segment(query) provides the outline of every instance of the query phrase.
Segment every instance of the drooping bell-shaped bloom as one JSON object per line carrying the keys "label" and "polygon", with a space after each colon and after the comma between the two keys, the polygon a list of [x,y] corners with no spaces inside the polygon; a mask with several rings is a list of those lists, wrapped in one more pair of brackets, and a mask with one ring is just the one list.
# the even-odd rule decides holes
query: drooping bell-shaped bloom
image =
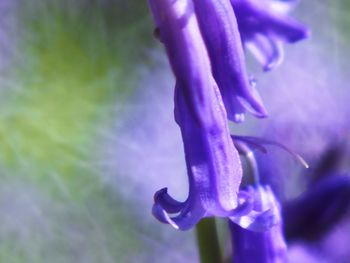
{"label": "drooping bell-shaped bloom", "polygon": [[168,223],[171,223],[174,227],[179,228],[184,230],[193,226],[202,218],[208,216],[229,216],[238,205],[237,196],[242,174],[238,153],[230,140],[227,124],[226,115],[222,104],[220,104],[220,94],[214,82],[212,82],[212,89],[215,93],[211,99],[213,112],[210,114],[216,115],[212,122],[205,128],[197,124],[187,104],[182,90],[177,83],[175,98],[175,113],[177,122],[180,126],[184,144],[186,162],[189,179],[189,195],[186,201],[182,203],[173,200],[167,193],[166,189],[160,190],[155,197],[154,215],[163,222],[164,213],[179,213],[176,217],[164,220]]}
{"label": "drooping bell-shaped bloom", "polygon": [[294,0],[289,0],[285,1],[279,0],[230,0],[236,14],[240,33],[245,47],[250,50],[255,57],[262,65],[264,70],[269,70],[280,64],[283,59],[283,43],[293,43],[309,36],[309,30],[302,24],[288,15],[289,11],[293,8],[298,1]]}
{"label": "drooping bell-shaped bloom", "polygon": [[274,224],[270,227],[267,227],[261,231],[254,231],[245,229],[238,225],[230,221],[229,224],[232,240],[233,248],[233,262],[248,263],[256,262],[267,263],[279,263],[286,262],[287,258],[287,247],[283,235],[281,212],[279,203],[276,199],[270,187],[266,186],[258,186],[253,189],[255,194],[254,209],[257,211],[269,211],[271,217],[261,217],[260,225],[271,225],[271,220]]}
{"label": "drooping bell-shaped bloom", "polygon": [[[204,217],[218,216],[219,217],[228,217],[231,221],[245,229],[260,231],[267,229],[276,224],[275,211],[276,208],[268,204],[261,208],[256,205],[261,202],[259,198],[252,188],[238,192],[237,186],[241,183],[236,180],[241,178],[241,167],[236,150],[232,146],[232,140],[228,132],[227,122],[223,105],[220,102],[220,94],[218,88],[214,85],[214,89],[217,95],[217,100],[213,99],[213,103],[219,103],[215,108],[217,113],[216,123],[211,127],[210,131],[205,130],[196,124],[187,106],[180,87],[177,84],[175,95],[175,118],[181,129],[184,143],[185,152],[190,189],[189,196],[185,202],[178,202],[168,195],[166,188],[157,192],[155,196],[155,204],[153,208],[154,215],[161,221],[170,224],[177,229],[185,230],[191,227]],[[171,214],[178,214],[172,218]]]}
{"label": "drooping bell-shaped bloom", "polygon": [[[238,190],[242,175],[241,166],[238,154],[230,138],[226,113],[218,87],[211,73],[211,67],[209,57],[203,40],[201,36],[192,1],[182,0],[151,0],[149,1],[160,35],[160,39],[165,45],[170,62],[177,81],[175,100],[175,118],[181,129],[184,145],[189,181],[189,196],[185,202],[178,202],[169,196],[165,188],[156,193],[153,213],[161,221],[172,224],[176,228],[184,230],[192,227],[202,218],[206,216],[229,216],[238,204]],[[173,212],[176,216],[170,217]]]}
{"label": "drooping bell-shaped bloom", "polygon": [[245,110],[249,110],[257,116],[264,117],[266,113],[259,97],[249,83],[245,67],[242,45],[235,14],[228,0],[215,1],[211,0],[148,0],[155,20],[158,37],[165,46],[172,69],[176,78],[175,111],[175,119],[180,127],[183,139],[189,182],[189,195],[185,202],[180,202],[172,198],[165,188],[155,193],[154,215],[162,222],[171,224],[176,228],[184,230],[193,227],[201,218],[211,216],[228,217],[234,222],[247,229],[265,229],[272,210],[262,211],[256,211],[252,205],[255,199],[250,192],[238,192],[242,175],[241,166],[238,154],[231,140],[227,122],[227,118],[237,121],[241,121]]}

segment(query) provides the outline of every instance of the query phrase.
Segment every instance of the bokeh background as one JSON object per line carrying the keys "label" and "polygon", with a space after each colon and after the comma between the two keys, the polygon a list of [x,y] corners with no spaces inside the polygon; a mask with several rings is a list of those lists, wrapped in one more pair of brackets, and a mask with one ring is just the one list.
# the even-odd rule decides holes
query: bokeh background
{"label": "bokeh background", "polygon": [[[198,262],[194,231],[179,232],[157,222],[151,215],[152,197],[155,191],[166,186],[175,197],[185,199],[188,191],[180,133],[173,120],[173,105],[172,96],[174,81],[161,45],[153,36],[153,24],[144,0],[0,0],[0,262],[13,263],[59,263],[166,262]],[[345,147],[337,166],[339,172],[349,172],[349,156],[346,146],[349,136],[349,108],[350,0],[303,0],[293,14],[312,29],[312,37],[305,42],[286,46],[285,63],[271,73],[264,73],[248,54],[249,71],[257,78],[258,88],[271,115],[267,121],[248,117],[245,124],[231,126],[233,133],[262,136],[281,142],[302,155],[312,166],[307,172],[291,158],[277,149],[271,149],[262,163],[268,163],[264,179],[273,184],[281,199],[291,199],[306,189],[309,177],[314,176],[313,164],[317,164],[328,150],[340,145]],[[331,234],[316,244],[295,244],[315,258],[315,249],[321,252],[323,262],[339,262],[350,250],[345,247],[336,252],[326,249],[331,240],[340,237]],[[346,218],[335,232],[349,233],[349,227]],[[345,234],[340,243],[347,239]]]}

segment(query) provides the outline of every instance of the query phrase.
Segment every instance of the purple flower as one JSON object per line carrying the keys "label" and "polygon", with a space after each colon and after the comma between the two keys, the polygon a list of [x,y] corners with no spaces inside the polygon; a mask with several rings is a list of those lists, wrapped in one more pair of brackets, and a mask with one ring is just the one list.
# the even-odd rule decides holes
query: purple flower
{"label": "purple flower", "polygon": [[266,186],[258,186],[252,190],[255,192],[255,199],[254,206],[256,211],[269,211],[270,216],[261,217],[260,221],[260,225],[266,225],[265,231],[254,231],[245,229],[236,224],[229,222],[229,224],[232,240],[234,254],[233,255],[233,262],[247,263],[256,262],[284,262],[287,257],[287,246],[283,236],[282,221],[280,209],[280,206],[273,193],[270,187]]}
{"label": "purple flower", "polygon": [[245,59],[242,46],[242,42],[237,23],[235,14],[228,0],[215,1],[211,0],[193,0],[196,14],[201,32],[208,51],[211,63],[213,75],[220,89],[226,109],[228,114],[228,118],[237,122],[243,121],[245,109],[249,111],[258,117],[266,117],[267,113],[262,103],[259,95],[249,80],[246,70]]}
{"label": "purple flower", "polygon": [[[229,0],[214,1],[210,0],[148,0],[155,22],[159,38],[164,45],[173,71],[176,78],[175,107],[175,119],[180,127],[183,139],[189,182],[189,196],[183,203],[172,198],[167,192],[166,188],[162,189],[155,194],[155,202],[152,213],[162,222],[171,224],[176,228],[184,230],[191,228],[202,218],[211,216],[228,217],[233,221],[247,229],[266,229],[266,219],[271,216],[269,211],[255,211],[253,204],[256,196],[250,191],[239,191],[242,175],[241,165],[238,154],[230,137],[228,126],[228,118],[237,122],[242,121],[246,109],[259,117],[266,116],[266,112],[256,92],[250,84],[245,70],[245,66],[242,43],[235,15]],[[235,13],[244,11],[239,10]]]}
{"label": "purple flower", "polygon": [[180,126],[184,144],[190,190],[188,199],[182,203],[173,200],[167,193],[166,189],[160,190],[155,197],[155,202],[154,213],[157,218],[163,221],[164,212],[171,213],[179,213],[179,215],[165,220],[176,228],[185,229],[192,227],[204,216],[228,216],[237,205],[237,195],[242,173],[238,154],[231,141],[228,130],[226,116],[223,106],[220,103],[220,93],[213,84],[212,90],[217,93],[211,98],[213,113],[213,122],[208,124],[205,128],[197,124],[187,104],[182,90],[178,83],[176,88],[175,103],[175,114],[177,122]]}
{"label": "purple flower", "polygon": [[202,127],[206,127],[208,123],[212,122],[212,117],[210,104],[214,93],[212,77],[210,73],[211,69],[210,63],[207,56],[207,52],[199,31],[197,21],[194,15],[191,1],[181,0],[183,1],[163,0],[149,0],[149,4],[157,27],[159,31],[160,40],[164,43],[172,69],[175,75],[178,85],[182,89],[187,104],[196,123]]}
{"label": "purple flower", "polygon": [[205,0],[178,0],[174,1],[166,0],[148,0],[155,20],[158,37],[164,43],[173,71],[180,86],[185,92],[185,97],[190,105],[190,110],[196,113],[198,119],[202,119],[205,113],[198,113],[201,94],[204,90],[196,87],[199,96],[195,97],[191,90],[194,86],[211,85],[213,78],[218,85],[229,119],[238,122],[243,121],[246,109],[258,117],[265,117],[267,114],[259,96],[247,76],[241,38],[239,32],[235,15],[228,0],[219,1]]}
{"label": "purple flower", "polygon": [[277,0],[230,0],[236,14],[240,33],[245,47],[250,50],[255,57],[262,65],[264,70],[267,71],[280,64],[283,58],[283,50],[282,45],[284,42],[291,43],[301,40],[309,36],[309,30],[302,24],[288,16],[289,11],[293,8],[298,1],[294,0],[283,1]]}
{"label": "purple flower", "polygon": [[[238,204],[238,189],[241,181],[242,173],[241,166],[238,154],[231,141],[227,121],[226,113],[219,90],[215,81],[211,74],[211,66],[208,54],[198,26],[192,1],[150,0],[149,3],[159,31],[161,40],[165,45],[170,62],[177,81],[175,99],[175,118],[181,129],[184,145],[189,181],[189,196],[185,202],[178,202],[169,196],[166,189],[162,189],[155,194],[155,203],[153,209],[154,215],[160,220],[182,230],[188,229],[195,225],[200,219],[206,216],[230,216]],[[173,212],[176,216],[170,217]]]}
{"label": "purple flower", "polygon": [[184,145],[188,176],[189,176],[189,196],[185,202],[180,202],[172,198],[167,192],[166,188],[160,190],[154,195],[155,203],[153,207],[153,213],[157,219],[164,223],[170,224],[177,229],[186,230],[192,227],[203,218],[212,216],[223,217],[227,217],[243,228],[257,231],[266,229],[275,223],[270,207],[265,210],[256,209],[255,204],[256,195],[252,189],[248,189],[248,191],[239,191],[239,187],[242,174],[240,160],[237,151],[234,147],[229,133],[225,111],[221,102],[221,97],[218,89],[214,82],[213,90],[216,94],[211,98],[213,113],[215,120],[207,129],[197,124],[187,104],[182,90],[178,83],[175,89],[175,118],[181,129]]}

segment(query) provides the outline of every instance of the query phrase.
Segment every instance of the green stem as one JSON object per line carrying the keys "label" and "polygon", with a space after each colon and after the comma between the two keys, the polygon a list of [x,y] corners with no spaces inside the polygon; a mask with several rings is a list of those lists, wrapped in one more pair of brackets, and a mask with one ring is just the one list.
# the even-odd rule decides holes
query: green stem
{"label": "green stem", "polygon": [[215,218],[207,218],[201,220],[196,227],[197,241],[199,250],[200,260],[201,263],[219,263],[223,262],[221,253],[219,245],[219,241],[215,222]]}

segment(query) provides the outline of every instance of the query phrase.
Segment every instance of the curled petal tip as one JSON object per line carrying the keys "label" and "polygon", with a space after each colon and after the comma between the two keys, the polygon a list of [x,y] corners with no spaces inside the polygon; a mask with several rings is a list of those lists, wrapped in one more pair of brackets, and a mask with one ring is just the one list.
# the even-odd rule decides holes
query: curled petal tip
{"label": "curled petal tip", "polygon": [[172,225],[175,229],[179,229],[179,226],[171,219],[167,213],[160,205],[156,203],[152,208],[152,213],[156,219],[158,219],[160,222]]}
{"label": "curled petal tip", "polygon": [[310,29],[309,28],[305,28],[303,37],[305,38],[303,39],[310,38],[312,34]]}
{"label": "curled petal tip", "polygon": [[205,214],[204,210],[199,207],[194,206],[192,207],[190,206],[186,203],[183,204],[183,207],[181,211],[176,215],[172,217],[159,203],[155,203],[152,208],[152,213],[155,217],[157,219],[161,222],[164,223],[169,224],[175,229],[184,231],[188,230],[192,228],[203,218]]}
{"label": "curled petal tip", "polygon": [[266,109],[264,107],[262,110],[254,114],[256,117],[261,118],[267,118],[269,115]]}
{"label": "curled petal tip", "polygon": [[264,105],[262,103],[258,103],[260,104],[257,104],[255,108],[253,110],[249,109],[252,114],[256,117],[261,118],[267,118],[268,116],[268,112]]}
{"label": "curled petal tip", "polygon": [[300,26],[299,30],[298,30],[293,34],[290,35],[288,39],[289,41],[289,43],[295,43],[302,40],[309,38],[310,38],[311,34],[311,30],[308,28],[304,26]]}
{"label": "curled petal tip", "polygon": [[263,65],[263,71],[269,71],[281,64],[284,58],[284,52],[283,48],[282,41],[273,36],[264,35],[259,33],[260,34],[255,34],[254,38],[250,42],[246,44],[247,47],[253,54],[259,62],[259,63]]}
{"label": "curled petal tip", "polygon": [[183,202],[180,202],[174,199],[168,194],[167,189],[168,188],[163,188],[155,193],[154,198],[154,202],[160,204],[166,212],[171,213],[175,213],[179,212],[182,208],[184,204]]}
{"label": "curled petal tip", "polygon": [[280,66],[283,61],[284,57],[284,55],[278,55],[276,56],[269,61],[264,65],[263,66],[263,71],[266,72],[270,71],[275,68],[279,66]]}
{"label": "curled petal tip", "polygon": [[237,98],[239,102],[243,105],[243,107],[253,115],[256,117],[261,118],[265,118],[269,115],[257,91],[252,87],[249,96],[245,97],[238,96]]}
{"label": "curled petal tip", "polygon": [[272,62],[268,64],[263,66],[263,71],[266,72],[273,70],[273,69],[279,67],[277,66],[281,65],[281,62],[276,63],[274,60],[273,62]]}

